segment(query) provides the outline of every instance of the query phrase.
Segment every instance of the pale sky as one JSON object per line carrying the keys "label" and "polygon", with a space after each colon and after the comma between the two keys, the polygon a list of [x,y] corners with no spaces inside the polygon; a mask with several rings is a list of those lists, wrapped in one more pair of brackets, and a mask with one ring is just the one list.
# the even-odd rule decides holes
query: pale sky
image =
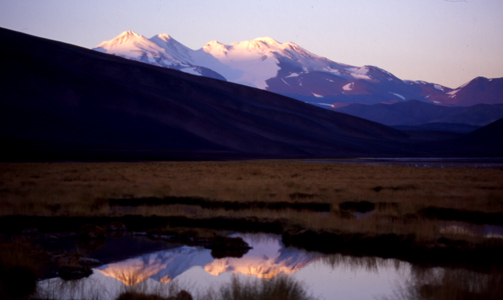
{"label": "pale sky", "polygon": [[0,27],[90,48],[105,40],[110,40],[125,30],[131,30],[148,38],[161,33],[166,33],[190,48],[199,49],[209,41],[216,40],[225,44],[269,36],[280,42],[291,41],[312,52],[337,62],[358,66],[373,65],[385,69],[401,79],[428,81],[455,88],[478,76],[492,78],[503,77],[503,0],[253,0],[42,0],[0,0]]}

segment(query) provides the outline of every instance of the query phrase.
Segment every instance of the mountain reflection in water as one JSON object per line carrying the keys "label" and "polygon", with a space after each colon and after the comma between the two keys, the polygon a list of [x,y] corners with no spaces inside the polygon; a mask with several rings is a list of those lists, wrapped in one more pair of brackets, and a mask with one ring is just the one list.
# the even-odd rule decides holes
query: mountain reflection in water
{"label": "mountain reflection in water", "polygon": [[292,248],[284,248],[280,243],[279,238],[263,238],[259,239],[248,236],[247,242],[255,246],[241,258],[228,258],[214,259],[211,255],[211,250],[201,248],[184,246],[178,248],[146,254],[141,256],[123,261],[102,266],[96,269],[100,273],[117,279],[126,285],[135,285],[150,278],[157,281],[167,283],[193,267],[200,267],[210,274],[216,276],[226,273],[242,274],[259,278],[272,278],[280,274],[293,274],[312,262],[321,258],[321,254],[311,253]]}
{"label": "mountain reflection in water", "polygon": [[[196,295],[205,295],[206,291],[228,285],[234,276],[244,279],[255,280],[268,280],[282,274],[302,283],[309,293],[318,299],[392,299],[396,300],[417,299],[503,299],[503,272],[498,268],[491,270],[472,271],[459,267],[446,268],[419,266],[398,260],[372,257],[357,257],[338,254],[328,255],[291,248],[286,248],[282,245],[280,235],[239,235],[254,248],[240,258],[230,258],[214,259],[210,250],[199,247],[184,246],[147,254],[115,263],[104,265],[94,270],[94,274],[83,280],[66,282],[59,278],[53,278],[39,283],[40,298],[55,299],[81,299],[93,295],[92,299],[115,299],[120,292],[127,288],[151,290],[163,290],[178,286]],[[206,300],[200,296],[193,299]]]}

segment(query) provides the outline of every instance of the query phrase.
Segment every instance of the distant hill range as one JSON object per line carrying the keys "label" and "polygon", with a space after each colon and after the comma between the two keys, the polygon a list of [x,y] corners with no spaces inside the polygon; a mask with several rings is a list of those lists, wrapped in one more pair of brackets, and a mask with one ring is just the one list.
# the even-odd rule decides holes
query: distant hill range
{"label": "distant hill range", "polygon": [[326,108],[336,108],[353,103],[373,104],[380,103],[393,103],[414,100],[448,106],[470,106],[478,104],[503,104],[503,78],[490,79],[479,77],[455,89],[449,88],[438,84],[421,81],[402,80],[387,71],[375,66],[358,67],[332,61],[314,54],[291,42],[281,43],[268,37],[228,44],[223,44],[213,40],[197,50],[193,50],[183,45],[167,34],[160,34],[149,39],[133,32],[127,31],[111,40],[103,42],[93,49],[98,51],[158,66],[180,70],[184,72],[225,80],[266,90]]}
{"label": "distant hill range", "polygon": [[[200,76],[113,56],[71,45],[40,38],[0,28],[0,63],[2,67],[0,86],[0,139],[2,146],[0,161],[53,160],[172,160],[284,158],[322,158],[372,156],[447,156],[466,155],[461,149],[471,147],[468,154],[478,156],[501,156],[501,120],[467,135],[436,138],[433,143],[431,137],[420,137],[371,121],[307,104],[281,95],[217,79]],[[443,142],[449,138],[448,145],[458,144],[456,148],[448,148]]]}
{"label": "distant hill range", "polygon": [[468,107],[449,107],[436,105],[414,100],[389,105],[387,104],[377,104],[371,105],[359,104],[355,104],[335,109],[337,111],[345,113],[404,130],[437,130],[467,133],[493,122],[503,117],[503,104],[496,104],[492,105],[484,104],[480,104]]}

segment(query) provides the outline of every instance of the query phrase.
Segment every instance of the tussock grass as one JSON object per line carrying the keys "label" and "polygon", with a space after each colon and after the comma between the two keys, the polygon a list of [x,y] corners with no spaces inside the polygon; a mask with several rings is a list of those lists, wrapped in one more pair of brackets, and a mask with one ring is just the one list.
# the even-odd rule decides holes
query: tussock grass
{"label": "tussock grass", "polygon": [[198,297],[198,299],[205,300],[267,300],[271,299],[280,300],[302,300],[315,299],[309,295],[304,287],[299,281],[287,276],[280,275],[271,279],[256,279],[248,278],[248,280],[240,279],[234,275],[229,285],[223,285],[219,291],[209,291],[204,297]]}
{"label": "tussock grass", "polygon": [[2,197],[3,215],[22,214],[73,215],[107,215],[109,209],[107,199],[114,198],[171,197],[197,197],[222,201],[236,201],[240,202],[263,201],[307,202],[316,201],[336,204],[347,201],[399,202],[403,210],[412,209],[416,206],[433,206],[493,212],[503,210],[503,170],[493,169],[442,169],[371,165],[289,161],[253,161],[249,162],[196,162],[100,163],[16,163],[0,164],[0,193]]}
{"label": "tussock grass", "polygon": [[[243,162],[149,162],[125,163],[0,163],[0,215],[51,216],[121,216],[129,214],[147,216],[186,216],[192,218],[209,218],[220,217],[280,220],[288,227],[354,233],[380,234],[384,233],[415,234],[419,239],[434,240],[440,237],[442,222],[425,218],[419,214],[423,208],[432,207],[486,213],[503,213],[503,169],[462,169],[416,168],[404,166],[393,166],[294,161],[247,161]],[[266,203],[328,203],[331,208],[331,213],[320,213],[287,209],[275,210],[254,208],[238,210],[212,209],[182,204],[161,206],[111,207],[107,199],[132,199],[149,197],[159,198],[182,197],[241,203],[261,202]],[[368,202],[376,204],[376,211],[363,219],[357,219],[352,215],[340,210],[340,204],[346,202]],[[475,237],[460,237],[462,239],[470,239],[477,242]]]}

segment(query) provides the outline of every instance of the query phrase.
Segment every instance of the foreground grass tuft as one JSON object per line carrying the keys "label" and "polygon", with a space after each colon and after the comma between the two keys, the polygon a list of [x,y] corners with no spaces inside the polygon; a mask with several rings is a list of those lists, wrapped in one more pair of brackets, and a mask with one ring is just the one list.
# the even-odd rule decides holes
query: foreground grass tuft
{"label": "foreground grass tuft", "polygon": [[184,290],[179,291],[176,296],[172,296],[164,297],[157,294],[148,294],[140,292],[136,292],[132,291],[126,292],[121,293],[116,299],[117,300],[193,300],[193,298],[191,294]]}
{"label": "foreground grass tuft", "polygon": [[306,291],[302,284],[292,278],[285,275],[281,275],[269,280],[256,280],[251,279],[245,280],[240,279],[236,276],[233,277],[230,284],[224,286],[214,295],[208,295],[207,300],[280,300],[304,300],[313,299]]}
{"label": "foreground grass tuft", "polygon": [[261,279],[253,278],[241,279],[233,275],[231,282],[223,286],[218,290],[199,291],[198,295],[194,298],[187,290],[173,289],[169,291],[149,293],[137,287],[133,287],[133,289],[127,289],[118,296],[115,300],[191,300],[195,299],[200,300],[310,300],[315,298],[309,296],[303,285],[294,279],[285,275],[281,275],[271,279]]}

